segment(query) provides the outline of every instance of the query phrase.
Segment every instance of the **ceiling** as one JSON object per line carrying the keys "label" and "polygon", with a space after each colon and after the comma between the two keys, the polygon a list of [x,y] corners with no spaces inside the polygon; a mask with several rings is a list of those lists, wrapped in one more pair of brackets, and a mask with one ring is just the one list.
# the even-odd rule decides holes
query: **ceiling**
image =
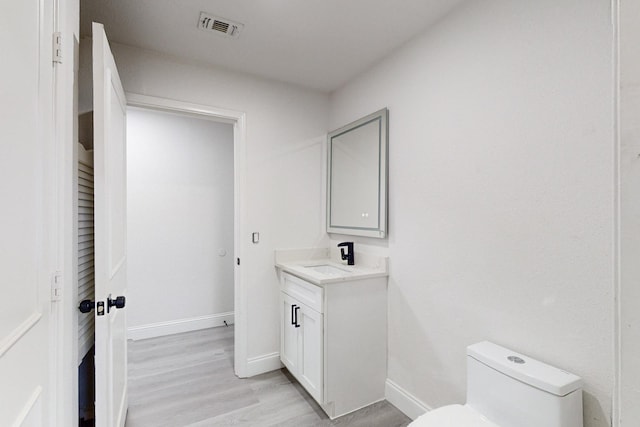
{"label": "ceiling", "polygon": [[[371,66],[434,23],[463,0],[157,0],[81,0],[81,35],[90,35],[91,21],[102,22],[111,41],[161,52],[182,58],[324,91],[333,91]],[[244,24],[244,28],[238,38],[230,38],[195,28],[201,11]]]}

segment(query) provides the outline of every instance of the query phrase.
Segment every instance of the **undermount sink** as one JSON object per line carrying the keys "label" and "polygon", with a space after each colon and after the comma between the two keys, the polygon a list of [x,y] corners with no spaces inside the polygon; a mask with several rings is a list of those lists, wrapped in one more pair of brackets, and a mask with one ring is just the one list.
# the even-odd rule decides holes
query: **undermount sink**
{"label": "undermount sink", "polygon": [[332,265],[326,264],[316,265],[305,266],[305,268],[309,269],[321,274],[330,275],[344,275],[345,273],[349,273],[349,271],[341,268],[336,267]]}

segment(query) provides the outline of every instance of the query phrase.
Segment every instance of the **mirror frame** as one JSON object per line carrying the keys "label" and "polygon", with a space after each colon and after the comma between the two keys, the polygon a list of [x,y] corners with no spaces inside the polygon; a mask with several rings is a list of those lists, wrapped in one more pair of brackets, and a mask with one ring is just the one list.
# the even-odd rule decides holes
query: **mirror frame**
{"label": "mirror frame", "polygon": [[[388,109],[384,108],[329,133],[327,137],[327,213],[326,218],[327,232],[340,234],[380,238],[387,238],[388,184]],[[332,224],[331,220],[332,200],[331,194],[332,182],[332,140],[336,137],[374,121],[379,121],[379,137],[377,142],[379,151],[378,188],[378,226],[374,228],[356,227],[348,225]]]}

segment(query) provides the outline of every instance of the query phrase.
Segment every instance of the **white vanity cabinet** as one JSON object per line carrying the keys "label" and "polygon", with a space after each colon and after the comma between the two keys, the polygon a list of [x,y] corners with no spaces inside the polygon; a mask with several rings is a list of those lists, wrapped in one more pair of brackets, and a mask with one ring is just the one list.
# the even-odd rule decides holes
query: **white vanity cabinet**
{"label": "white vanity cabinet", "polygon": [[280,274],[281,288],[281,361],[332,419],[384,399],[384,388],[386,377],[387,345],[387,303],[386,295],[387,277],[378,277],[324,284],[314,284],[281,270]]}

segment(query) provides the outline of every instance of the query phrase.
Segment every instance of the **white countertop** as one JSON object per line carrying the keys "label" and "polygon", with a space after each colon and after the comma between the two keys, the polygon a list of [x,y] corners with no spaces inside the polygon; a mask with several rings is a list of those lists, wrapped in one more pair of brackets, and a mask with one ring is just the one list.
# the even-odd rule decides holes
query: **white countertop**
{"label": "white countertop", "polygon": [[[275,250],[275,266],[281,270],[317,285],[321,285],[388,276],[388,258],[355,252],[355,265],[350,266],[344,261],[340,260],[338,251],[332,251],[328,248],[308,248],[310,249]],[[327,266],[326,268],[322,267],[316,270],[308,267]],[[332,270],[324,272],[317,270]]]}

